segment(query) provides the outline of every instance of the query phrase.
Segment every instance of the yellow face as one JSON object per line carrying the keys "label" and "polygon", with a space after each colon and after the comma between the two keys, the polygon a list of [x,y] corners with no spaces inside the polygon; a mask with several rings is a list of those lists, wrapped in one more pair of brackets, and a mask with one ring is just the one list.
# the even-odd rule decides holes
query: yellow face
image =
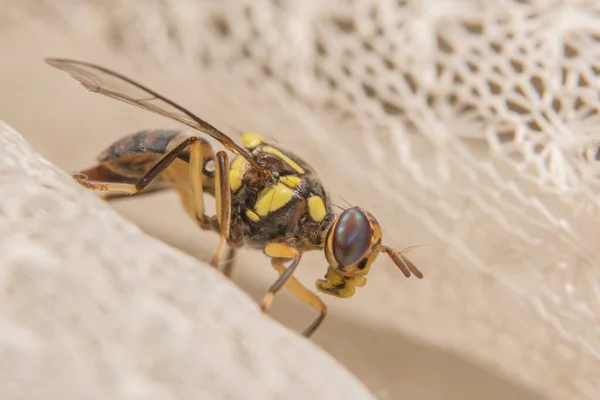
{"label": "yellow face", "polygon": [[351,297],[355,292],[355,288],[364,286],[367,282],[366,277],[370,270],[371,265],[379,253],[386,252],[407,277],[412,273],[419,278],[424,277],[410,261],[403,256],[403,252],[397,251],[381,244],[382,234],[380,226],[374,216],[358,207],[353,207],[346,210],[336,218],[327,235],[325,245],[325,255],[329,265],[325,279],[321,279],[316,282],[317,289],[324,293],[340,297]]}

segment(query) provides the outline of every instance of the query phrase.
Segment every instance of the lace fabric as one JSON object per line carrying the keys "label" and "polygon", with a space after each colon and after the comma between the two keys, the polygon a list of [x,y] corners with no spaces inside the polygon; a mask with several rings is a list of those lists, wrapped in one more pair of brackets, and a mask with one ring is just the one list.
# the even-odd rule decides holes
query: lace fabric
{"label": "lace fabric", "polygon": [[[240,113],[301,154],[311,154],[335,193],[378,212],[387,244],[430,244],[410,254],[427,276],[422,282],[405,283],[393,268],[381,268],[362,292],[363,299],[346,310],[372,323],[409,331],[423,339],[491,364],[559,399],[592,398],[600,389],[600,337],[597,330],[600,245],[599,155],[600,135],[600,60],[600,3],[591,1],[523,0],[332,1],[278,0],[212,2],[187,0],[93,2],[93,0],[43,2],[49,13],[66,22],[73,31],[87,29],[81,17],[99,30],[116,52],[151,60],[173,75],[183,66],[223,81],[223,93]],[[266,115],[264,105],[251,102],[252,96],[267,96],[273,104]]]}

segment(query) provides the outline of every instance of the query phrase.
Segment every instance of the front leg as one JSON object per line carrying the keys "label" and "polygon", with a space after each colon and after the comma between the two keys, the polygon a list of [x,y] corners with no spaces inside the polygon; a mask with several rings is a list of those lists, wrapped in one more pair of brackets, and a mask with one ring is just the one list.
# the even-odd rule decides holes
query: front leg
{"label": "front leg", "polygon": [[326,294],[341,298],[349,298],[354,295],[357,287],[363,287],[367,281],[367,277],[354,277],[344,276],[334,269],[329,267],[324,279],[317,280],[316,285],[318,290]]}
{"label": "front leg", "polygon": [[[272,304],[274,297],[284,285],[297,299],[319,311],[319,315],[303,333],[303,336],[310,337],[318,328],[326,317],[327,311],[327,307],[321,299],[301,284],[296,278],[292,276],[295,269],[298,265],[301,258],[301,253],[295,248],[283,243],[271,243],[266,246],[264,251],[266,255],[272,258],[272,266],[279,274],[278,279],[273,283],[261,302],[261,309],[265,314]],[[291,264],[287,267],[283,264],[291,259]]]}

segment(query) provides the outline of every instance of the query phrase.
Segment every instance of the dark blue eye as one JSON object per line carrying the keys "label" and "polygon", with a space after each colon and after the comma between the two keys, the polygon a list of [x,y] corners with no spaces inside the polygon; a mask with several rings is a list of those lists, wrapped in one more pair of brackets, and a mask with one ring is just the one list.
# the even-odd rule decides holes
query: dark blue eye
{"label": "dark blue eye", "polygon": [[359,208],[350,208],[342,213],[334,227],[332,244],[334,257],[341,266],[349,266],[361,259],[370,247],[373,233],[370,223],[366,215]]}

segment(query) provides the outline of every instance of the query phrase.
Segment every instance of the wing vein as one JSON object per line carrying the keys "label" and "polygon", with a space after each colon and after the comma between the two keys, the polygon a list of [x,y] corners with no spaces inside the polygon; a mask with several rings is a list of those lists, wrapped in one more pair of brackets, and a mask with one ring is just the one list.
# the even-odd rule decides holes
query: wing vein
{"label": "wing vein", "polygon": [[212,125],[181,106],[150,89],[118,73],[90,63],[75,60],[56,58],[46,58],[46,63],[69,74],[73,78],[78,81],[89,91],[101,94],[107,97],[118,100],[175,120],[212,137],[221,143],[225,148],[242,157],[256,170],[265,174],[271,174],[263,166],[259,165],[249,152],[235,143],[231,138]]}

